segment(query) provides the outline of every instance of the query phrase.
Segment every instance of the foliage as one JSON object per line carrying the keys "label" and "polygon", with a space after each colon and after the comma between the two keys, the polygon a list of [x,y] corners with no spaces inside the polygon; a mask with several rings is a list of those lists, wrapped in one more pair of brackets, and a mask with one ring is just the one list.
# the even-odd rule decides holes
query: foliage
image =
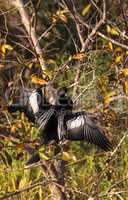
{"label": "foliage", "polygon": [[[1,102],[0,113],[1,114],[0,123],[0,200],[4,196],[8,195],[10,199],[31,199],[51,199],[50,192],[48,186],[50,181],[43,171],[41,166],[24,168],[26,163],[33,151],[38,149],[39,143],[39,133],[33,123],[30,123],[23,113],[18,112],[13,114],[8,113],[6,109],[7,104],[11,103],[18,94],[21,88],[33,88],[37,85],[42,85],[51,80],[53,87],[68,86],[70,95],[73,95],[74,106],[74,110],[84,109],[93,114],[93,117],[103,129],[112,142],[113,146],[113,154],[110,152],[104,152],[91,145],[84,142],[79,142],[65,143],[62,155],[58,146],[42,147],[38,150],[41,156],[42,160],[49,160],[54,162],[54,157],[58,156],[66,161],[65,184],[67,199],[98,199],[111,200],[121,199],[128,200],[128,137],[124,137],[124,139],[119,146],[117,146],[128,129],[128,45],[127,50],[124,45],[128,44],[127,27],[127,1],[123,1],[122,5],[118,5],[118,1],[106,1],[107,14],[105,23],[98,29],[109,39],[106,40],[97,33],[91,38],[88,47],[82,51],[82,45],[80,35],[82,31],[82,40],[86,40],[90,35],[91,30],[94,28],[101,16],[102,5],[101,1],[79,1],[73,0],[76,11],[72,10],[73,5],[68,2],[68,9],[64,3],[69,1],[55,1],[51,0],[43,1],[36,1],[26,1],[26,9],[29,14],[32,24],[35,23],[37,36],[43,51],[43,56],[47,67],[47,71],[42,71],[34,48],[31,39],[29,38],[23,25],[17,10],[13,9],[12,5],[8,1],[4,4],[0,1],[0,13],[1,17],[0,22],[0,104]],[[89,29],[79,22],[78,17],[89,24]],[[80,68],[80,74],[76,83],[75,80],[78,72]],[[74,87],[77,87],[75,94]],[[26,188],[32,186],[29,190]],[[93,5],[97,4],[97,8]],[[118,42],[118,46],[114,41]]]}

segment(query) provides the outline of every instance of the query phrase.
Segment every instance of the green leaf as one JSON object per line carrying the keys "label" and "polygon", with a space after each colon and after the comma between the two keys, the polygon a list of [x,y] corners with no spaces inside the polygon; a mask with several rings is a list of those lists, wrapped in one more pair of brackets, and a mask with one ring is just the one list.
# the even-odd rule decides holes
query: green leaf
{"label": "green leaf", "polygon": [[91,5],[92,4],[89,4],[83,9],[82,14],[84,16],[90,11]]}

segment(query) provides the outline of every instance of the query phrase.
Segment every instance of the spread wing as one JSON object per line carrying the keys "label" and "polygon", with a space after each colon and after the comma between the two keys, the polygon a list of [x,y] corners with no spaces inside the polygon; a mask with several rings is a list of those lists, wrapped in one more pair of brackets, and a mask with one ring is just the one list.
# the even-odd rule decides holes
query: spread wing
{"label": "spread wing", "polygon": [[85,140],[89,143],[90,143],[94,144],[98,146],[102,149],[106,151],[111,149],[111,145],[109,141],[105,135],[103,134],[102,130],[95,125],[95,123],[90,120],[85,113],[78,112],[76,113],[69,114],[71,115],[67,117],[66,125],[67,127],[67,139],[72,140]]}

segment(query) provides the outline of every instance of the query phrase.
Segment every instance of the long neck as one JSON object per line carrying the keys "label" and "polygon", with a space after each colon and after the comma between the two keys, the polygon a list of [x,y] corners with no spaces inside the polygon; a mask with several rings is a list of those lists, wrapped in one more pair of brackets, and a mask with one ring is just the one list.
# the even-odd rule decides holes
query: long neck
{"label": "long neck", "polygon": [[58,102],[61,108],[61,110],[66,110],[64,111],[72,110],[73,106],[73,104],[71,98],[65,95],[63,95],[59,97],[59,102]]}

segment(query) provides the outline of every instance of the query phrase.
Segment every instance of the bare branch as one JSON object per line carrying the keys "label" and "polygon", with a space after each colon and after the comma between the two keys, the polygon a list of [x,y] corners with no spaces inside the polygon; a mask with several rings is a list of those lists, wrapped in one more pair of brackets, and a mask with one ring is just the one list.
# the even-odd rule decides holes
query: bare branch
{"label": "bare branch", "polygon": [[45,62],[43,58],[43,56],[41,48],[38,40],[36,35],[35,28],[36,27],[31,27],[31,25],[28,13],[26,12],[23,1],[21,0],[14,0],[9,2],[11,3],[11,4],[15,6],[18,10],[20,14],[22,22],[25,27],[27,32],[30,37],[33,44],[33,46],[35,50],[37,56],[37,60],[38,59],[41,66],[42,70],[45,70],[46,69]]}

